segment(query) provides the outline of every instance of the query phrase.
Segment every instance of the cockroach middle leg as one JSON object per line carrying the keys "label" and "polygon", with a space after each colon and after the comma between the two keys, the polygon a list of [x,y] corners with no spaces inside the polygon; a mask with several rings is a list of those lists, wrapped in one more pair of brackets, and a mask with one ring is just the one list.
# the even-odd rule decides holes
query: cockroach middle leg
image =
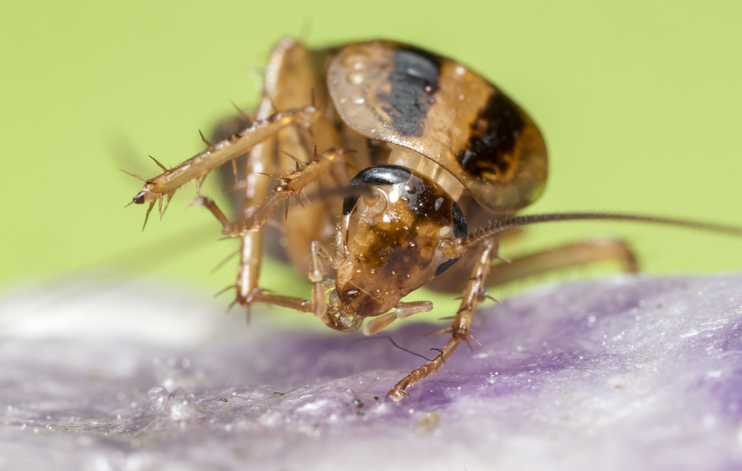
{"label": "cockroach middle leg", "polygon": [[307,185],[327,175],[335,161],[339,159],[344,158],[346,151],[342,149],[333,149],[324,153],[298,171],[286,177],[282,177],[274,189],[273,195],[246,218],[231,223],[214,201],[207,197],[200,196],[194,199],[189,205],[205,206],[223,225],[222,235],[234,237],[243,236],[249,232],[263,226],[282,202],[292,197],[298,200],[301,192]]}
{"label": "cockroach middle leg", "polygon": [[462,340],[468,341],[473,338],[469,330],[473,314],[477,306],[484,298],[483,294],[486,280],[492,260],[496,257],[498,247],[496,238],[492,237],[481,242],[476,249],[476,262],[473,268],[461,301],[460,307],[450,327],[441,330],[433,333],[451,333],[451,338],[438,356],[424,365],[415,369],[407,376],[397,383],[393,389],[386,395],[395,401],[399,401],[407,394],[407,389],[419,381],[436,372],[456,349]]}

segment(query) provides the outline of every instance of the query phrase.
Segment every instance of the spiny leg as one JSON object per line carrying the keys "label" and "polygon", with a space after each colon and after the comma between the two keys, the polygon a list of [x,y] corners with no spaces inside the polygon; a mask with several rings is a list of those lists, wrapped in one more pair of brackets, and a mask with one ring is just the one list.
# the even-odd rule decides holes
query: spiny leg
{"label": "spiny leg", "polygon": [[477,304],[486,298],[485,287],[497,286],[522,278],[550,271],[606,260],[619,260],[626,271],[632,273],[638,271],[638,265],[635,254],[623,240],[610,238],[596,238],[564,245],[514,259],[508,263],[503,263],[490,268],[491,261],[497,257],[497,242],[493,239],[480,243],[472,273],[466,284],[461,305],[451,327],[433,333],[451,333],[452,337],[439,356],[414,371],[395,386],[387,395],[397,401],[407,394],[406,389],[422,379],[437,371],[463,340],[473,339],[469,331],[472,315]]}
{"label": "spiny leg", "polygon": [[[285,172],[299,164],[284,154],[288,153],[299,158],[301,166],[311,161],[317,149],[320,153],[343,146],[342,140],[331,135],[334,128],[327,118],[320,116],[308,125],[285,126],[271,138],[264,141],[251,150],[244,169],[244,180],[237,187],[244,188],[243,196],[238,203],[242,208],[239,219],[251,219],[266,200],[275,183],[261,175]],[[284,40],[274,49],[265,72],[265,81],[262,100],[256,116],[242,116],[246,120],[265,119],[276,110],[302,109],[309,104],[319,110],[326,110],[328,98],[324,92],[315,100],[312,91],[323,84],[324,78],[322,69],[317,66],[316,55],[294,41]],[[253,301],[282,305],[306,312],[307,306],[311,309],[311,302],[264,293],[257,287],[263,252],[264,241],[269,245],[278,243],[270,236],[265,236],[265,227],[261,225],[241,236],[241,258],[236,286],[238,303],[249,306]],[[292,263],[303,270],[309,270],[305,264],[308,259],[309,241],[319,237],[319,233],[307,238],[308,225],[302,224],[301,231],[291,230],[281,236],[287,238],[288,243],[284,248]],[[312,221],[316,208],[308,208],[313,211],[302,210],[302,219]],[[234,132],[222,127],[222,138]]]}
{"label": "spiny leg", "polygon": [[210,198],[198,197],[188,205],[195,205],[206,206],[223,225],[222,234],[231,237],[243,236],[251,231],[263,226],[281,203],[290,197],[298,198],[299,193],[309,184],[327,174],[336,160],[344,158],[346,152],[342,149],[333,149],[321,155],[315,160],[311,162],[295,173],[281,179],[274,189],[273,195],[262,205],[253,211],[246,218],[230,223],[224,214]]}
{"label": "spiny leg", "polygon": [[313,284],[311,300],[267,293],[257,288],[250,296],[249,303],[259,303],[283,307],[302,312],[312,313],[325,324],[335,330],[343,332],[356,332],[364,319],[345,315],[338,316],[338,311],[336,303],[327,304],[326,292],[334,287],[334,281],[325,279],[321,264],[322,259],[335,269],[340,265],[322,246],[318,241],[312,241],[311,246],[311,258],[308,278]]}
{"label": "spiny leg", "polygon": [[[240,215],[242,219],[249,217],[259,205],[263,203],[269,194],[271,185],[269,179],[262,177],[259,173],[266,173],[272,170],[272,166],[275,159],[277,137],[272,136],[253,147],[247,157],[244,166],[245,184],[241,200]],[[240,242],[240,260],[237,279],[235,286],[237,292],[234,303],[249,307],[247,311],[248,321],[250,316],[250,305],[254,296],[261,293],[258,283],[263,254],[264,227],[260,226],[257,230],[250,231],[242,236]],[[263,96],[257,114],[257,118],[264,118],[272,114],[272,103],[269,97]],[[238,180],[238,173],[236,169],[236,160],[232,160],[235,184]],[[223,225],[227,222],[225,218],[219,220]],[[244,116],[243,119],[250,119]]]}
{"label": "spiny leg", "polygon": [[257,120],[249,127],[237,133],[226,139],[209,146],[207,150],[151,179],[147,180],[142,190],[134,199],[135,204],[142,204],[160,199],[165,195],[171,194],[183,185],[194,179],[203,177],[212,170],[242,155],[259,143],[275,135],[279,131],[285,127],[298,124],[308,126],[320,117],[321,113],[312,106],[289,110],[273,114],[264,119]]}
{"label": "spiny leg", "polygon": [[419,381],[436,372],[456,349],[462,340],[473,339],[469,331],[473,313],[479,303],[485,299],[485,284],[492,260],[497,254],[497,242],[495,238],[490,238],[480,242],[476,249],[476,261],[464,292],[460,307],[450,327],[434,333],[451,333],[451,338],[438,356],[424,365],[415,369],[407,376],[397,383],[393,389],[386,394],[391,398],[395,401],[399,401],[407,394],[407,389]]}

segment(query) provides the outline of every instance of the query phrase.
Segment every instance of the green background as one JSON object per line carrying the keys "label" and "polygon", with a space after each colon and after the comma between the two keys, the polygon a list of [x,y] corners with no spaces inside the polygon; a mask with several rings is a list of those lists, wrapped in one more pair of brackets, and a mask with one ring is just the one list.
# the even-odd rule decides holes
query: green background
{"label": "green background", "polygon": [[[235,247],[233,241],[217,242],[220,227],[204,209],[180,210],[195,195],[193,184],[177,194],[162,223],[154,217],[143,234],[144,207],[122,208],[142,185],[117,170],[121,168],[150,177],[158,173],[148,154],[171,166],[203,149],[197,130],[208,131],[219,118],[234,114],[230,99],[247,108],[256,103],[258,83],[253,79],[278,38],[291,34],[316,47],[373,38],[389,38],[413,43],[462,61],[500,86],[530,112],[545,134],[550,152],[550,177],[545,194],[528,213],[582,210],[635,212],[740,224],[742,162],[739,138],[742,120],[742,2],[623,1],[619,2],[490,1],[360,2],[314,0],[310,1],[98,2],[5,2],[0,9],[1,64],[0,93],[0,131],[2,135],[2,212],[0,290],[87,274],[113,285],[142,275],[171,280],[198,293],[212,293],[234,281],[233,262],[213,276],[208,271]],[[684,230],[623,223],[563,223],[536,228],[512,254],[596,233],[622,234],[636,245],[646,270],[653,273],[736,271],[742,267],[742,239]],[[266,265],[263,285],[295,293],[310,293],[287,266]]]}

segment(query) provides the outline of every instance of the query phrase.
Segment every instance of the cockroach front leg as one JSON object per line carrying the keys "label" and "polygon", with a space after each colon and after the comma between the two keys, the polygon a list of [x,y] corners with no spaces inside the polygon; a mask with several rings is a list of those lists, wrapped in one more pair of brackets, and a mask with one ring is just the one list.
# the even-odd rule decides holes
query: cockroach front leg
{"label": "cockroach front leg", "polygon": [[308,280],[313,283],[312,296],[313,312],[316,318],[332,329],[344,332],[356,332],[361,325],[364,319],[346,315],[340,315],[339,302],[335,297],[331,296],[331,302],[329,306],[326,297],[326,292],[334,286],[333,280],[325,280],[322,268],[321,260],[324,260],[330,266],[335,269],[339,268],[342,262],[340,258],[331,256],[321,244],[317,241],[312,241],[310,248],[310,269],[308,275]]}
{"label": "cockroach front leg", "polygon": [[165,172],[153,179],[147,179],[128,173],[146,183],[139,193],[134,197],[133,202],[137,204],[150,203],[149,214],[156,201],[162,201],[163,197],[172,195],[178,188],[194,179],[201,178],[214,169],[244,154],[250,149],[259,143],[277,134],[280,130],[292,125],[300,125],[309,126],[319,118],[321,113],[311,105],[305,108],[289,110],[273,114],[263,119],[257,120],[247,128],[215,144],[209,144],[206,150],[177,166],[169,169],[157,163]]}
{"label": "cockroach front leg", "polygon": [[432,333],[436,334],[451,333],[451,338],[438,356],[424,365],[414,370],[407,376],[397,383],[393,389],[386,394],[395,401],[399,401],[407,394],[407,389],[419,381],[436,372],[456,349],[462,340],[467,341],[474,340],[469,330],[473,314],[478,304],[485,299],[485,283],[492,259],[497,255],[497,242],[495,238],[490,238],[478,243],[476,262],[473,268],[458,311],[451,326]]}
{"label": "cockroach front leg", "polygon": [[350,315],[340,313],[337,299],[331,295],[331,303],[327,302],[326,293],[334,287],[334,279],[325,279],[322,267],[322,259],[331,267],[337,269],[342,261],[330,255],[324,247],[317,241],[312,241],[310,248],[310,268],[307,277],[313,285],[311,300],[287,296],[270,294],[257,290],[250,298],[250,303],[260,303],[288,308],[301,312],[312,313],[321,321],[330,328],[343,332],[356,332],[363,322],[363,318],[356,318]]}

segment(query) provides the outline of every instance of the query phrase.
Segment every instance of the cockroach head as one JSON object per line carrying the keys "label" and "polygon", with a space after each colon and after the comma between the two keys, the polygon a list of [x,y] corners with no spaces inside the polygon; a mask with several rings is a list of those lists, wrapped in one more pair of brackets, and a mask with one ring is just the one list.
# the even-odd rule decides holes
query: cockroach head
{"label": "cockroach head", "polygon": [[441,186],[431,179],[413,170],[399,166],[385,165],[364,169],[350,183],[351,187],[363,186],[364,192],[350,192],[346,195],[343,206],[342,240],[345,256],[336,276],[337,293],[345,311],[359,317],[377,316],[389,311],[405,296],[431,280],[455,262],[448,247],[456,240],[467,236],[468,229],[460,208]]}

